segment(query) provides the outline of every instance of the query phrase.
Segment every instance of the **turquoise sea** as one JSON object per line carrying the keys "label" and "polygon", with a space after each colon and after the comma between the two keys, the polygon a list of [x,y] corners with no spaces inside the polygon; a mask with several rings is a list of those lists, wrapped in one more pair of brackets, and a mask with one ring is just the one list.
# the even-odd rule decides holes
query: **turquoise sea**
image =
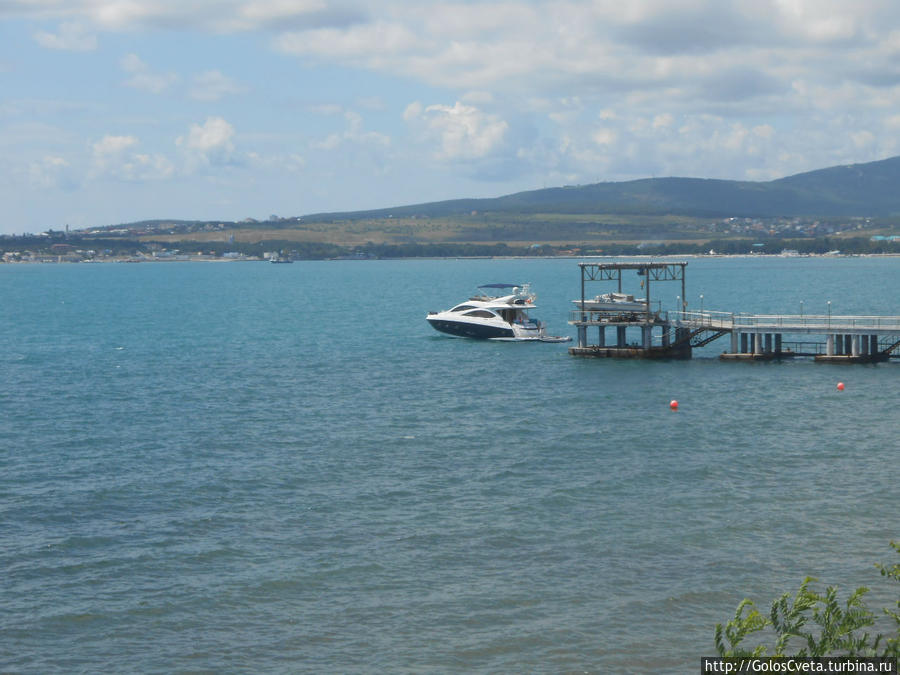
{"label": "turquoise sea", "polygon": [[[29,673],[168,672],[579,672],[616,673],[699,672],[700,657],[714,655],[713,632],[747,595],[766,605],[810,574],[842,588],[869,584],[875,610],[897,599],[896,589],[884,585],[873,563],[894,562],[888,541],[900,538],[899,364],[725,363],[714,358],[728,343],[714,342],[685,363],[577,359],[563,345],[477,342],[440,336],[424,321],[427,311],[449,308],[483,282],[531,282],[550,333],[574,335],[567,313],[581,286],[577,260],[300,261],[292,265],[191,263],[1,266],[0,281],[0,671]],[[686,295],[694,307],[736,311],[826,313],[900,315],[900,258],[689,258]],[[664,305],[673,306],[681,284],[659,285]]]}

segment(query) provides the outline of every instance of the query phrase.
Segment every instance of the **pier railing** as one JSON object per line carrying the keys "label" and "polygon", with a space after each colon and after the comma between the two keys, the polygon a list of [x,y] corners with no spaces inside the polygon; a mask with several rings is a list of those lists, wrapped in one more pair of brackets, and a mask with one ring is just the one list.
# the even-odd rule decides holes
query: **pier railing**
{"label": "pier railing", "polygon": [[689,311],[671,311],[667,312],[670,321],[677,325],[687,326],[691,328],[706,328],[718,330],[725,329],[729,330],[732,328],[735,314],[729,312],[709,311]]}
{"label": "pier railing", "polygon": [[877,332],[892,331],[900,331],[900,317],[892,316],[817,315],[772,315],[734,314],[734,328],[775,328],[782,329],[786,332],[792,330],[826,329],[843,330],[872,330]]}
{"label": "pier railing", "polygon": [[844,330],[855,331],[870,330],[874,332],[900,332],[900,317],[892,316],[838,315],[775,315],[717,312],[686,311],[682,312],[672,311],[667,313],[670,321],[694,328],[705,327],[716,329],[737,330],[748,329],[761,329],[780,330],[784,332],[798,331],[803,332],[808,330],[817,331],[832,329],[836,332]]}
{"label": "pier railing", "polygon": [[[569,324],[597,325],[612,324],[635,324],[647,322],[647,312],[635,311],[584,310],[577,309],[569,311]],[[651,323],[659,323],[668,321],[669,312],[663,311],[656,311],[649,314]]]}
{"label": "pier railing", "polygon": [[[864,332],[900,334],[900,316],[755,314],[711,311],[689,311],[665,310],[649,313],[649,323],[685,327],[693,330],[701,328],[716,330],[759,332],[763,330],[774,332]],[[571,310],[569,323],[577,325],[638,324],[647,323],[648,315],[643,312],[620,312]]]}

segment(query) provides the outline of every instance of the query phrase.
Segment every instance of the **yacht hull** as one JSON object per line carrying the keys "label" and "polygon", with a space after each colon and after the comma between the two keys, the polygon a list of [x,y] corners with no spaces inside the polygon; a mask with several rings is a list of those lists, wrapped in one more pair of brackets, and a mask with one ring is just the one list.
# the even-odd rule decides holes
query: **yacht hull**
{"label": "yacht hull", "polygon": [[479,323],[459,321],[429,317],[427,320],[437,331],[451,335],[461,337],[466,337],[480,339],[503,338],[510,338],[515,337],[514,332],[510,327],[497,326]]}

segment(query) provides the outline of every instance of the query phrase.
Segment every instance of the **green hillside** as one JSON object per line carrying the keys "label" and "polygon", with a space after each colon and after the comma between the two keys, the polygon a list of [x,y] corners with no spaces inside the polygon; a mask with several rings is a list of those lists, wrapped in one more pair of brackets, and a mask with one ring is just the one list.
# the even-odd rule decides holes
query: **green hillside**
{"label": "green hillside", "polygon": [[441,218],[477,214],[587,214],[678,215],[694,217],[789,217],[793,216],[832,217],[872,216],[883,217],[900,216],[900,157],[875,162],[835,167],[800,174],[768,182],[758,182],[669,177],[543,189],[484,199],[462,199],[394,207],[365,211],[311,214],[303,217],[308,221],[326,221],[413,217]]}
{"label": "green hillside", "polygon": [[649,250],[696,251],[779,251],[783,248],[814,252],[842,249],[860,252],[895,251],[900,243],[900,209],[900,157],[875,162],[833,167],[764,182],[669,177],[533,190],[487,199],[459,199],[370,210],[285,217],[272,216],[267,220],[215,221],[153,220],[87,229],[78,235],[91,239],[90,249],[101,248],[98,239],[112,237],[158,248],[221,253],[238,250],[257,256],[267,251],[297,251],[297,255],[313,257],[348,253],[370,255],[496,255],[493,247],[507,246],[518,251],[602,250],[606,253]]}

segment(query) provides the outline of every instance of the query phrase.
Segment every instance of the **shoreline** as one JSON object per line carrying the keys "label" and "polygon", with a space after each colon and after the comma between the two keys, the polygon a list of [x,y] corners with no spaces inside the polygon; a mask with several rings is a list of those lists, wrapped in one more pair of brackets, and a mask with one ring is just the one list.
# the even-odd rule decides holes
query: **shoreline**
{"label": "shoreline", "polygon": [[[756,253],[730,254],[673,254],[656,256],[648,254],[611,255],[504,256],[414,256],[359,258],[301,258],[290,262],[367,262],[381,260],[399,261],[406,260],[557,260],[638,259],[651,260],[672,259],[723,259],[764,258],[771,259],[824,258],[885,258],[900,257],[900,253],[799,254],[795,255]],[[78,260],[28,260],[10,261],[0,260],[0,266],[11,265],[49,265],[165,263],[245,263],[249,262],[270,263],[267,259],[256,257],[228,258],[220,257],[201,257],[193,256],[186,258],[136,258],[130,257]]]}

